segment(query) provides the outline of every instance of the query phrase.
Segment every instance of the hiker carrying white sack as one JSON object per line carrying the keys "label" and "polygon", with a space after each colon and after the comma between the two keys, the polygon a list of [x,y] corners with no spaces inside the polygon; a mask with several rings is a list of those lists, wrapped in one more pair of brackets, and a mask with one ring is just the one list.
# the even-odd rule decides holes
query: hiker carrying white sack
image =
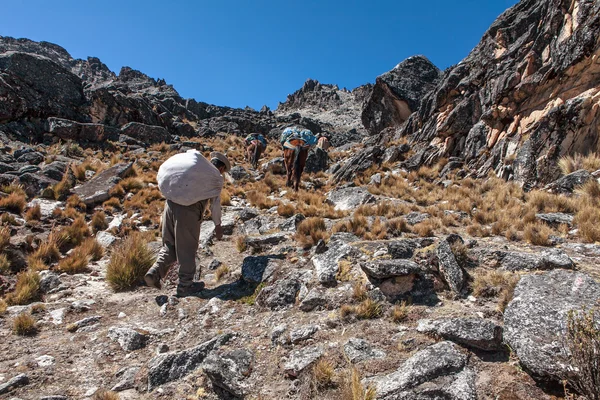
{"label": "hiker carrying white sack", "polygon": [[157,176],[158,185],[163,195],[167,199],[162,218],[162,237],[163,245],[154,264],[146,274],[144,278],[147,285],[161,289],[160,280],[165,277],[170,267],[175,261],[179,261],[179,282],[176,295],[182,297],[196,294],[204,288],[204,282],[193,282],[196,270],[195,257],[199,243],[200,230],[203,216],[209,202],[211,203],[211,214],[215,227],[215,237],[220,240],[222,236],[220,196],[224,180],[222,174],[229,171],[231,167],[230,162],[224,154],[217,152],[210,153],[210,162],[199,152],[194,149],[171,157],[160,166]]}

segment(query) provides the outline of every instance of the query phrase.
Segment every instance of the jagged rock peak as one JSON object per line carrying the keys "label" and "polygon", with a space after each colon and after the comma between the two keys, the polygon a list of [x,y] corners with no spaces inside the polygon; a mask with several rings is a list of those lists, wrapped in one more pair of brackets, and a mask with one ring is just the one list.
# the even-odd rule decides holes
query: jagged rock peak
{"label": "jagged rock peak", "polygon": [[371,93],[365,104],[361,117],[363,124],[369,133],[376,134],[389,127],[397,127],[404,123],[412,113],[418,109],[421,99],[428,93],[434,89],[442,74],[436,66],[424,56],[417,55],[408,58],[398,64],[391,70],[379,76]]}

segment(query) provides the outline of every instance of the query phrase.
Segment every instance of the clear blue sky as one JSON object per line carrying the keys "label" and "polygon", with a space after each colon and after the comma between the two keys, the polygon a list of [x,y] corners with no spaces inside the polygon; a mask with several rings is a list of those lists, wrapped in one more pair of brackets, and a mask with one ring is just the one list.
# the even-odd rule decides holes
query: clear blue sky
{"label": "clear blue sky", "polygon": [[181,96],[219,105],[260,108],[264,103],[273,108],[310,78],[352,89],[362,84],[375,81],[376,77],[411,55],[423,54],[441,69],[457,63],[464,58],[478,42],[491,23],[505,10],[515,4],[517,0],[369,0],[301,0],[211,0],[162,0],[105,0],[101,1],[75,0],[14,0],[3,2],[0,35],[52,42],[62,46],[75,58],[98,57],[112,70],[118,73],[122,66],[129,66],[156,78],[162,78],[174,86]]}

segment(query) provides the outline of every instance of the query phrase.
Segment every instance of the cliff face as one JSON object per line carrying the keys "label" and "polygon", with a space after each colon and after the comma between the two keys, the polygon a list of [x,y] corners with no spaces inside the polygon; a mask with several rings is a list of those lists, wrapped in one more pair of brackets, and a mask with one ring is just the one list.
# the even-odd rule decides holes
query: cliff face
{"label": "cliff face", "polygon": [[460,156],[482,177],[492,169],[498,173],[507,170],[517,180],[529,185],[547,182],[559,176],[557,160],[565,155],[599,150],[598,131],[600,127],[599,103],[600,81],[600,3],[592,0],[524,0],[500,16],[488,30],[478,45],[465,60],[445,72],[436,87],[422,100],[419,110],[410,117],[399,133],[410,137],[415,146],[428,154],[423,159],[434,160],[439,157]]}

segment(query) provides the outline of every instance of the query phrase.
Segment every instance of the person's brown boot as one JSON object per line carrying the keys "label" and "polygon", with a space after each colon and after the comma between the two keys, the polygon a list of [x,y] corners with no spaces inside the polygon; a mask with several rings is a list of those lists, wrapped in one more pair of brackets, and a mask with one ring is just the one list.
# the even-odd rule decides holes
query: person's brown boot
{"label": "person's brown boot", "polygon": [[153,288],[161,289],[160,277],[155,273],[149,271],[149,272],[145,274],[144,279],[145,282],[148,287],[155,287]]}
{"label": "person's brown boot", "polygon": [[179,285],[177,287],[176,296],[178,297],[182,297],[193,296],[197,295],[203,290],[205,286],[204,282],[194,282],[190,285],[185,286]]}

